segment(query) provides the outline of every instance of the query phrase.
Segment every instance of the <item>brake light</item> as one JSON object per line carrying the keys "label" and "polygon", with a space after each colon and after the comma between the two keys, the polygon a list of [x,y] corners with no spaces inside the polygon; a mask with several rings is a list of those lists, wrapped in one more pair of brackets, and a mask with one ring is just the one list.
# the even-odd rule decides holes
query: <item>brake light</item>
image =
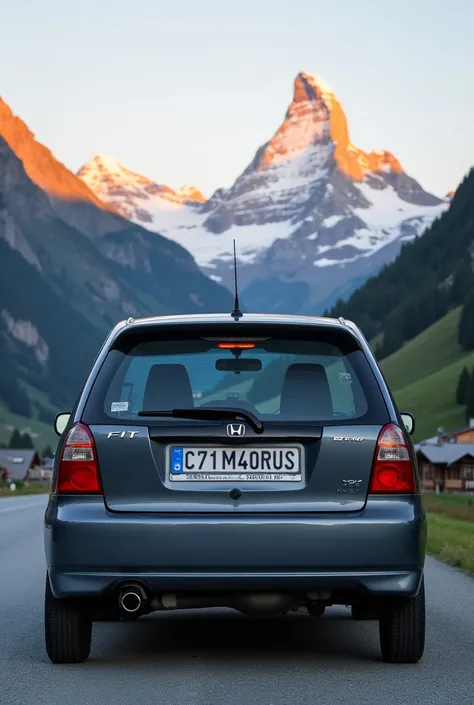
{"label": "brake light", "polygon": [[102,494],[100,482],[98,465],[95,447],[92,435],[89,429],[86,425],[79,423],[70,430],[63,447],[58,469],[55,492],[71,494]]}
{"label": "brake light", "polygon": [[255,348],[255,343],[228,342],[226,343],[218,343],[218,347],[222,349],[250,349]]}
{"label": "brake light", "polygon": [[402,431],[399,427],[393,424],[388,424],[381,430],[378,439],[370,486],[369,493],[412,493],[416,492],[414,470],[408,446]]}

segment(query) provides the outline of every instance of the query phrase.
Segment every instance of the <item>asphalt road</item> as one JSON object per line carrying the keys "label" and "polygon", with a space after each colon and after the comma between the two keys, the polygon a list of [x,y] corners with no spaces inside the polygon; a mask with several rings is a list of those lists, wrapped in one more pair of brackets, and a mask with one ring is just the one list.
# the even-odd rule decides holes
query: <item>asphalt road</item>
{"label": "asphalt road", "polygon": [[354,622],[344,608],[329,609],[321,621],[298,615],[266,620],[246,618],[228,610],[152,615],[135,623],[102,623],[94,625],[92,653],[87,663],[71,666],[52,665],[46,657],[43,644],[43,598],[45,563],[43,551],[42,522],[46,498],[35,496],[0,499],[0,705],[126,705],[130,704],[203,705],[414,705],[474,703],[474,580],[430,558],[427,563],[426,584],[428,605],[426,654],[416,666],[387,665],[380,661],[376,622]]}

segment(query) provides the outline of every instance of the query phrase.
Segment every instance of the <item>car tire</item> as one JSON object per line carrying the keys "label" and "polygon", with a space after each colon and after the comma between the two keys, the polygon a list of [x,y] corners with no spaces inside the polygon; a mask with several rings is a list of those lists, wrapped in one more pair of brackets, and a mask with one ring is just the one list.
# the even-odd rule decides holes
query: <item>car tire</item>
{"label": "car tire", "polygon": [[353,619],[358,620],[375,620],[379,618],[377,611],[366,606],[361,604],[355,604],[351,606],[351,614]]}
{"label": "car tire", "polygon": [[86,612],[79,607],[78,603],[72,600],[55,598],[52,592],[48,576],[46,576],[45,599],[45,642],[47,655],[53,663],[83,663],[88,657],[90,652],[92,629],[92,619]]}
{"label": "car tire", "polygon": [[424,580],[422,579],[419,591],[416,597],[394,601],[385,606],[382,610],[379,622],[380,642],[383,660],[390,663],[417,663],[423,655],[425,643],[425,597]]}

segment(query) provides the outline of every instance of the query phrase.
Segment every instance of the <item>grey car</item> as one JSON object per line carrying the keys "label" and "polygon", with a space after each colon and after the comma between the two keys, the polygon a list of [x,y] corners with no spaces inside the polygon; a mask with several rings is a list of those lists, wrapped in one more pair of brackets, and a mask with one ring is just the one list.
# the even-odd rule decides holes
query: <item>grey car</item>
{"label": "grey car", "polygon": [[332,605],[349,605],[355,619],[378,619],[382,659],[388,662],[415,663],[423,656],[425,633],[424,565],[426,546],[426,524],[412,442],[413,417],[398,410],[364,336],[352,322],[337,319],[268,315],[191,315],[122,321],[111,331],[97,357],[72,412],[55,418],[59,441],[45,523],[47,570],[45,596],[45,634],[47,655],[55,663],[83,662],[90,653],[93,621],[138,619],[155,611],[224,607],[249,615],[278,615],[300,610],[318,619]]}

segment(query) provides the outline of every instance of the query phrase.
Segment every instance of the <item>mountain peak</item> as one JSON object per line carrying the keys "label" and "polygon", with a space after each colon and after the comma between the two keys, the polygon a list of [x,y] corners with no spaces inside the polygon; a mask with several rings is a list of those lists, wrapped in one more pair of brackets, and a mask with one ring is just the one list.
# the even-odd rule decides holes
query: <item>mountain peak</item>
{"label": "mountain peak", "polygon": [[[162,198],[178,203],[182,201],[188,201],[203,203],[207,200],[200,190],[192,185],[186,184],[175,190],[165,185],[157,183],[127,168],[113,156],[98,152],[93,155],[91,159],[82,166],[77,173],[78,177],[84,181],[89,187],[97,193],[97,186],[105,182],[112,188],[118,189],[133,190],[145,188],[148,194],[158,194]],[[110,194],[104,193],[107,202]]]}
{"label": "mountain peak", "polygon": [[189,184],[185,184],[176,190],[176,195],[181,198],[199,203],[203,203],[207,200],[203,193],[197,188]]}
{"label": "mountain peak", "polygon": [[402,166],[395,156],[385,149],[367,153],[351,143],[346,115],[333,90],[325,80],[317,74],[300,71],[294,81],[293,99],[288,109],[284,121],[273,137],[258,155],[254,168],[258,171],[290,161],[305,171],[313,171],[316,166],[320,169],[329,169],[334,162],[340,171],[353,181],[361,182],[370,174],[403,173]]}
{"label": "mountain peak", "polygon": [[88,164],[95,164],[99,167],[105,168],[111,170],[124,168],[122,165],[114,156],[98,152],[96,152],[89,161]]}
{"label": "mountain peak", "polygon": [[333,90],[327,82],[323,78],[318,75],[303,71],[300,71],[296,77],[294,83],[294,93],[293,102],[304,102],[313,100],[319,97],[331,98],[334,94]]}
{"label": "mountain peak", "polygon": [[103,153],[98,152],[81,167],[76,175],[102,199],[113,206],[115,210],[123,216],[138,223],[148,226],[153,223],[155,215],[182,209],[186,206],[197,207],[204,203],[206,199],[199,189],[186,183],[176,191],[163,184],[159,184],[148,178],[128,169],[114,157]]}
{"label": "mountain peak", "polygon": [[129,170],[125,167],[113,156],[104,153],[96,152],[92,158],[81,167],[76,175],[89,186],[93,191],[95,184],[104,180],[118,184],[127,181],[131,181],[142,186],[149,186],[154,185],[154,182],[147,178]]}

